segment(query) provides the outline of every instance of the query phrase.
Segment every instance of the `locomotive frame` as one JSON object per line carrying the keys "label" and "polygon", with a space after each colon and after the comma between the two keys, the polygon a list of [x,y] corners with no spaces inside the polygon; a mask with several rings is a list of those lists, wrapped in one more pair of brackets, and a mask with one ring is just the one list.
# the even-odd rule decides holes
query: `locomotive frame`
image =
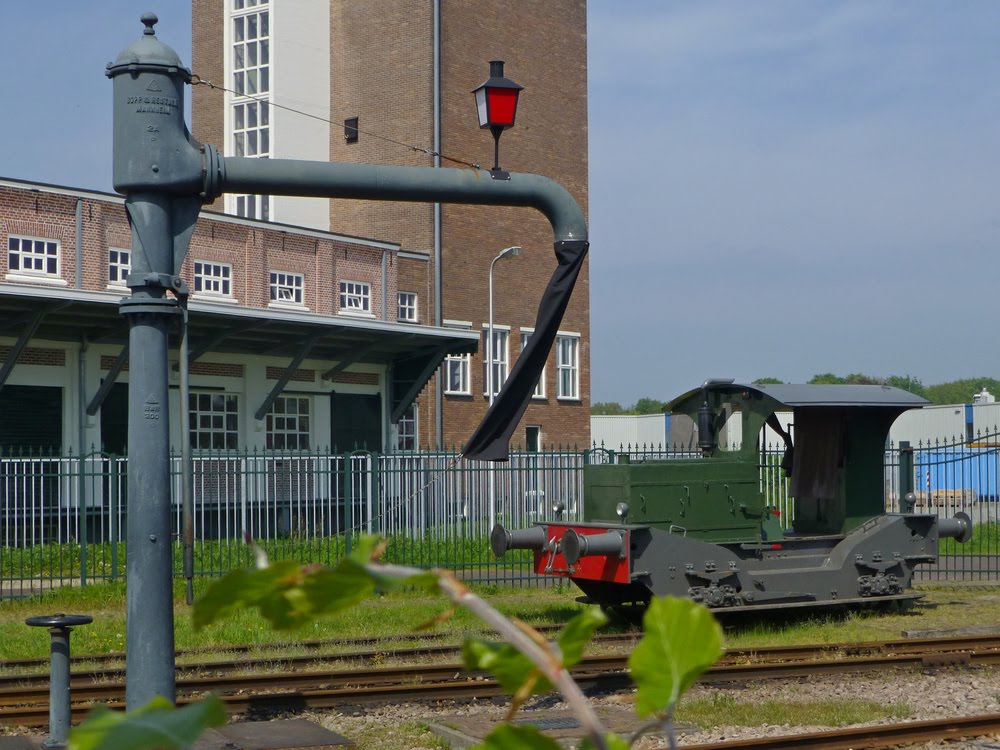
{"label": "locomotive frame", "polygon": [[[663,410],[689,416],[697,426],[699,458],[617,462],[584,468],[585,522],[546,522],[512,532],[499,524],[491,531],[491,545],[497,557],[512,549],[532,549],[536,574],[568,578],[592,601],[616,610],[646,605],[652,596],[686,596],[725,612],[857,604],[913,599],[911,588],[915,565],[937,561],[939,537],[950,537],[965,543],[972,535],[971,518],[961,512],[950,518],[914,511],[914,497],[903,498],[904,513],[885,513],[884,446],[890,425],[903,412],[928,402],[901,389],[875,385],[742,385],[729,380],[710,380],[670,402]],[[793,505],[792,519],[783,519],[778,508],[769,504],[760,479],[766,457],[758,438],[767,424],[786,442],[782,466],[788,476]],[[722,426],[739,419],[744,441],[733,449],[718,440]],[[776,413],[792,411],[793,423],[786,428],[779,423]]]}

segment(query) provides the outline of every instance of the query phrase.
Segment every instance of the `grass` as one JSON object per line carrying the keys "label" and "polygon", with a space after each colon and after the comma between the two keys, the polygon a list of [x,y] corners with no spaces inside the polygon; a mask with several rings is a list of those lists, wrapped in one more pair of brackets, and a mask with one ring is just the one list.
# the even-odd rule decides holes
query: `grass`
{"label": "grass", "polygon": [[[987,589],[927,588],[925,597],[906,611],[868,611],[752,620],[726,626],[726,644],[730,647],[873,640],[900,637],[901,631],[993,624],[1000,599],[1000,591]],[[401,591],[369,599],[345,614],[321,620],[302,630],[280,633],[271,630],[255,611],[239,611],[222,623],[194,632],[180,581],[175,591],[175,632],[177,648],[211,648],[208,659],[225,658],[226,649],[234,645],[259,644],[261,653],[272,653],[267,645],[315,639],[364,635],[389,637],[411,634],[418,624],[431,621],[449,608],[441,599]],[[0,659],[48,656],[48,638],[44,631],[24,625],[25,617],[62,611],[92,614],[94,622],[73,631],[72,652],[76,655],[123,650],[125,627],[125,585],[117,583],[62,590],[37,598],[9,602],[0,607]],[[676,720],[704,728],[726,725],[836,726],[881,720],[895,720],[913,716],[911,707],[903,703],[885,704],[874,701],[834,699],[813,702],[772,700],[748,701],[718,691],[704,697],[694,694],[680,704]],[[482,586],[476,589],[504,614],[534,624],[567,620],[580,609],[575,588],[545,589]],[[439,750],[447,746],[422,722],[403,720],[388,727],[376,718],[346,721],[339,727],[335,712],[320,716],[323,724],[350,737],[360,750]],[[461,609],[434,627],[456,643],[466,635],[484,632],[483,624]],[[198,579],[195,593],[202,593],[208,582]],[[294,645],[280,651],[295,652]]]}
{"label": "grass", "polygon": [[751,703],[739,701],[730,694],[716,693],[709,697],[682,700],[676,713],[676,720],[680,723],[694,724],[703,729],[712,729],[722,724],[729,726],[760,726],[764,725],[817,726],[837,727],[882,720],[901,720],[913,716],[914,712],[909,705],[902,703],[884,703],[876,701],[855,699],[835,699],[813,702],[781,701],[769,700]]}
{"label": "grass", "polygon": [[[388,537],[384,559],[386,563],[420,566],[459,567],[487,565],[493,568],[499,566],[519,569],[531,559],[531,553],[525,550],[510,551],[502,561],[497,561],[486,538],[458,537],[429,533],[422,538],[414,539],[401,535]],[[59,544],[41,544],[28,547],[0,546],[0,578],[28,578],[80,579],[82,551],[80,543],[73,541]],[[258,541],[272,559],[292,559],[304,562],[331,564],[346,556],[350,542],[345,535],[306,538],[293,535],[288,537]],[[194,547],[194,570],[198,573],[223,573],[252,564],[252,553],[241,539],[197,540]],[[116,579],[125,577],[126,543],[99,542],[86,544],[86,570],[89,579]],[[176,542],[172,561],[175,575],[182,575],[181,544]]]}

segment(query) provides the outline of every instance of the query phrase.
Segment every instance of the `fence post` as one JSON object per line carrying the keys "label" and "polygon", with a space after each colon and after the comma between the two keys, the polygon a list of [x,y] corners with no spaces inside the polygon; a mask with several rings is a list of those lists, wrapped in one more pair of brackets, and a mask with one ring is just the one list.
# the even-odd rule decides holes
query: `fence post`
{"label": "fence post", "polygon": [[353,504],[353,467],[350,453],[343,454],[345,497],[345,553],[349,556],[352,550]]}
{"label": "fence post", "polygon": [[903,499],[908,494],[914,492],[914,451],[909,441],[900,441],[899,445],[898,478],[898,509],[903,510],[904,506]]}

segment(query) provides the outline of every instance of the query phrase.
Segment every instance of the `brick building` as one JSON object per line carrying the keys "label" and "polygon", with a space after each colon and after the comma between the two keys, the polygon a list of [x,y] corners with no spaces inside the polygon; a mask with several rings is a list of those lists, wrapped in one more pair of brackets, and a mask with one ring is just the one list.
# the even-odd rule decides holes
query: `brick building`
{"label": "brick building", "polygon": [[[213,449],[414,448],[416,423],[407,415],[410,405],[446,356],[463,356],[477,347],[476,334],[419,324],[397,305],[398,273],[406,261],[418,268],[427,260],[404,251],[396,244],[218,214],[202,212],[181,272],[191,291],[189,305],[191,445],[198,449]],[[0,452],[101,450],[121,454],[127,445],[128,324],[118,310],[131,264],[132,238],[120,196],[9,180],[0,180],[0,238],[5,248],[0,267]],[[170,414],[179,412],[178,322],[171,345]],[[177,420],[172,418],[171,445],[178,450],[182,442]]]}
{"label": "brick building", "polygon": [[[227,155],[422,166],[455,166],[448,158],[491,165],[493,144],[489,133],[479,129],[471,91],[488,76],[488,60],[505,59],[507,75],[523,85],[516,126],[501,138],[500,165],[507,170],[544,174],[566,187],[587,210],[586,0],[502,0],[486,3],[445,0],[417,3],[400,0],[193,0],[193,73],[217,85],[193,87],[193,133],[198,140],[215,144]],[[532,330],[536,306],[553,266],[551,228],[541,215],[526,209],[290,198],[278,196],[228,196],[213,207],[232,214],[375,239],[400,248],[388,255],[393,283],[389,305],[420,325],[474,333],[480,340],[479,353],[450,355],[405,417],[415,423],[420,445],[461,445],[481,418],[488,402],[485,361],[490,261],[507,246],[522,246],[521,256],[497,264],[494,279],[496,379],[498,389]],[[535,396],[512,440],[533,449],[547,443],[589,445],[589,282],[585,267]]]}

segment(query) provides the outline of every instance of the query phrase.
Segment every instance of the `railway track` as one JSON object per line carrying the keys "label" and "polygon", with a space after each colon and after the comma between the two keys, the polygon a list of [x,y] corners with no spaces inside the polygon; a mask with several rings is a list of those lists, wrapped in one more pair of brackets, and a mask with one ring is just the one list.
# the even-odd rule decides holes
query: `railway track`
{"label": "railway track", "polygon": [[[892,657],[919,655],[923,666],[938,666],[962,662],[964,653],[1000,651],[1000,635],[977,635],[943,638],[905,639],[886,641],[755,647],[727,650],[718,665],[772,662],[810,661],[851,657]],[[197,673],[247,671],[283,668],[318,667],[325,663],[356,663],[371,664],[391,660],[403,662],[459,657],[461,647],[453,644],[400,648],[375,648],[359,651],[312,653],[293,656],[271,655],[261,657],[177,663],[178,677]],[[47,658],[0,661],[0,697],[5,687],[25,687],[48,684],[48,673],[44,671],[30,673],[17,671],[29,667],[45,670],[48,665]],[[303,642],[295,644],[278,644],[273,647],[315,651],[351,645],[385,643],[381,638],[360,638]],[[121,667],[88,669],[73,667],[73,686],[99,681],[123,680],[124,671]],[[606,647],[635,644],[641,636],[637,633],[597,634],[593,646]],[[119,653],[74,657],[73,664],[124,662],[125,654]],[[226,648],[229,653],[246,654],[259,649],[255,645]],[[178,658],[189,657],[205,651],[177,651]],[[544,633],[557,631],[557,625],[540,631]],[[935,654],[939,655],[940,664],[935,664]]]}
{"label": "railway track", "polygon": [[[484,674],[467,674],[457,662],[399,667],[368,667],[346,670],[285,671],[262,674],[240,674],[227,667],[237,664],[245,669],[245,662],[221,662],[227,669],[215,669],[215,665],[201,665],[201,671],[218,671],[210,675],[181,676],[176,683],[180,703],[208,692],[219,694],[234,715],[260,709],[306,710],[367,703],[482,698],[501,694],[499,686]],[[959,664],[974,666],[1000,664],[1000,637],[967,636],[958,638],[748,649],[734,650],[702,677],[702,682],[724,683],[896,668],[925,668]],[[0,725],[42,726],[48,719],[48,676],[32,675],[0,688]],[[80,717],[93,703],[123,704],[124,685],[115,669],[73,675],[72,690],[74,716]],[[627,674],[627,654],[586,656],[573,672],[576,679],[585,687],[606,692],[628,688],[631,684]],[[450,647],[431,647],[405,650],[405,654],[427,654],[429,649]],[[385,652],[359,652],[366,655]]]}
{"label": "railway track", "polygon": [[684,750],[757,750],[764,748],[771,750],[790,750],[794,748],[809,748],[813,750],[856,750],[860,748],[872,748],[893,747],[925,742],[978,737],[1000,733],[1000,713],[932,720],[905,722],[897,724],[859,727],[753,739],[684,745]]}

